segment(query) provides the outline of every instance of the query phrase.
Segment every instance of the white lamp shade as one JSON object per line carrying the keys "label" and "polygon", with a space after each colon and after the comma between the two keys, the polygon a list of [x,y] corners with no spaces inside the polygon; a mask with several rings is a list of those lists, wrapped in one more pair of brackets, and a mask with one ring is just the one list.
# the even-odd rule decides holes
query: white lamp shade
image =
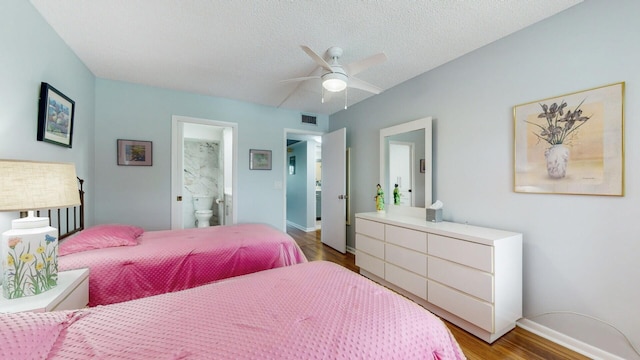
{"label": "white lamp shade", "polygon": [[9,160],[0,160],[0,211],[21,211],[72,206],[80,205],[80,201],[75,168],[74,164]]}
{"label": "white lamp shade", "polygon": [[12,229],[4,232],[0,243],[0,268],[2,275],[2,293],[5,298],[12,299],[40,294],[57,286],[57,271],[58,231],[49,225],[49,219],[45,217],[34,217],[32,210],[71,207],[80,204],[78,184],[74,165],[69,163],[55,163],[9,160],[0,160],[0,211],[29,211],[30,216],[12,221]]}

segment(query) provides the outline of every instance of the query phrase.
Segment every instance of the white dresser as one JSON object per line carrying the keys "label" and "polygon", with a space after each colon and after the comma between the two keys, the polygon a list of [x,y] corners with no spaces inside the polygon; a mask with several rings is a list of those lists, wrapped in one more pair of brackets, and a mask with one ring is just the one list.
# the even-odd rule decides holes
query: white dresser
{"label": "white dresser", "polygon": [[356,265],[360,267],[360,273],[410,298],[437,315],[453,323],[487,342],[491,343],[515,327],[516,321],[522,317],[522,234],[450,222],[431,223],[422,218],[396,214],[372,212],[356,214]]}

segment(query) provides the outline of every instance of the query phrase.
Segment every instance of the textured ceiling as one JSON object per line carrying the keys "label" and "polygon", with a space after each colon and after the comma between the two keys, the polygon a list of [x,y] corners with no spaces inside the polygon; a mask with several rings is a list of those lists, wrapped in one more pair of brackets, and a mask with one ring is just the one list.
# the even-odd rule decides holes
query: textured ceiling
{"label": "textured ceiling", "polygon": [[[37,10],[94,74],[98,77],[239,100],[315,114],[332,114],[344,108],[344,93],[335,94],[322,105],[319,80],[306,81],[298,87],[296,83],[283,83],[279,80],[311,75],[318,71],[316,64],[299,46],[307,45],[322,57],[330,46],[338,46],[345,50],[340,62],[344,65],[384,51],[388,61],[357,74],[358,78],[385,90],[581,2],[583,0],[398,0],[394,1],[334,0],[250,0],[29,0]],[[358,89],[348,89],[348,104],[353,104],[374,95]]]}

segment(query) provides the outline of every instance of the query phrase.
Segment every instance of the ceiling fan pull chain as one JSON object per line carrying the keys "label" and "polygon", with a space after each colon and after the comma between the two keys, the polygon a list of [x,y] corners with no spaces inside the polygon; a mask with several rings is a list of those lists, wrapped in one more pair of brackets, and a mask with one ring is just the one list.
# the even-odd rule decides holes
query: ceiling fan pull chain
{"label": "ceiling fan pull chain", "polygon": [[324,88],[321,83],[321,103],[324,104]]}
{"label": "ceiling fan pull chain", "polygon": [[348,88],[349,87],[345,88],[345,105],[344,109],[346,110],[347,108],[347,94]]}

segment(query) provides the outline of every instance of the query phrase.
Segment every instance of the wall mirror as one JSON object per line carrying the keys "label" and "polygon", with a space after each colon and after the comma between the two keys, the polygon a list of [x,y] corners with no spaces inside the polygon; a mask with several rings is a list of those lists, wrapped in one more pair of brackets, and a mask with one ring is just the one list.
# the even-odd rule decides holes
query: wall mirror
{"label": "wall mirror", "polygon": [[397,211],[412,211],[407,208],[419,209],[431,205],[432,201],[432,117],[427,117],[380,130],[380,184],[384,192],[385,204],[385,209],[390,212]]}

